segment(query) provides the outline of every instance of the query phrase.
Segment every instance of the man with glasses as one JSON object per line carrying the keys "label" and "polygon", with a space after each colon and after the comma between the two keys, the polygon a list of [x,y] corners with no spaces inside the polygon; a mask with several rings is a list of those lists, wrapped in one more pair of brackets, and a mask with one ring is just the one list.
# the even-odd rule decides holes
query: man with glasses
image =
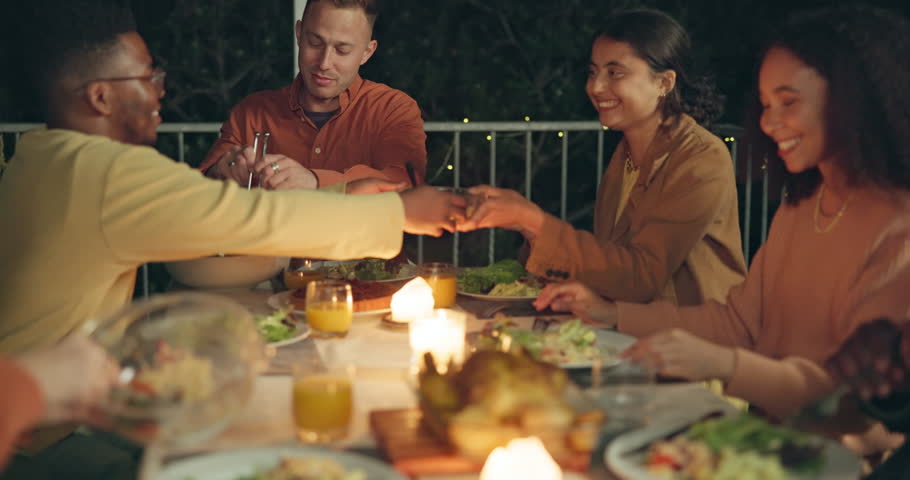
{"label": "man with glasses", "polygon": [[[426,136],[418,104],[405,93],[382,84],[359,77],[359,68],[368,61],[377,49],[377,41],[371,37],[378,12],[376,0],[309,0],[295,29],[299,51],[298,62],[300,72],[291,84],[277,90],[258,92],[247,97],[234,107],[200,169],[212,178],[230,178],[245,186],[250,170],[262,175],[262,186],[273,189],[311,188],[366,177],[375,177],[395,181],[410,181],[409,167],[416,181],[421,182],[426,172]],[[269,151],[275,154],[256,163],[252,146],[255,132],[270,132]]]}
{"label": "man with glasses", "polygon": [[[224,253],[331,258],[392,257],[401,249],[402,232],[437,235],[464,218],[464,199],[426,186],[399,193],[352,195],[302,190],[278,192],[240,189],[234,182],[214,181],[148,147],[155,141],[164,89],[164,72],[154,68],[146,44],[136,31],[131,13],[117,0],[35,0],[15,16],[23,39],[23,66],[45,105],[47,129],[27,132],[21,138],[0,186],[0,321],[0,354],[13,354],[56,343],[90,319],[104,318],[123,307],[131,299],[138,267],[143,263],[182,260]],[[11,463],[5,478],[49,478],[86,479],[135,478],[136,452],[114,438],[74,433],[72,427],[34,434],[26,449]],[[402,188],[404,183],[366,182],[377,191]]]}

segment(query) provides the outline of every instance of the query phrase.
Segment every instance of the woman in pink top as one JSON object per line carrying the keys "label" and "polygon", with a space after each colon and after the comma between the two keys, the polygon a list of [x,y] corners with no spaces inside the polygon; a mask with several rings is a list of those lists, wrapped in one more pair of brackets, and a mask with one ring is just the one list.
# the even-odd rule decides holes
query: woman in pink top
{"label": "woman in pink top", "polygon": [[579,283],[549,285],[536,301],[536,307],[570,311],[603,327],[613,327],[642,339],[624,354],[634,360],[655,359],[662,374],[692,380],[720,378],[727,384],[726,393],[744,399],[773,416],[784,418],[832,389],[831,379],[821,365],[857,327],[878,317],[907,318],[910,307],[910,212],[907,191],[910,187],[910,74],[910,23],[899,15],[871,8],[847,7],[819,11],[794,17],[781,28],[761,56],[758,89],[762,115],[753,129],[767,148],[770,168],[784,167],[785,201],[775,215],[768,239],[754,259],[744,283],[730,290],[726,305],[712,301],[700,306],[678,307],[670,303],[632,304],[601,298]]}

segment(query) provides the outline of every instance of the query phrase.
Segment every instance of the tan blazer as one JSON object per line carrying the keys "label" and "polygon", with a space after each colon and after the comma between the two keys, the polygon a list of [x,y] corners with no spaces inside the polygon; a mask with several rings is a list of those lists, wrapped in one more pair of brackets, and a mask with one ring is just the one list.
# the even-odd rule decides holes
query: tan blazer
{"label": "tan blazer", "polygon": [[594,233],[574,229],[570,224],[548,215],[540,236],[532,242],[526,266],[530,272],[556,280],[573,278],[583,282],[602,295],[617,300],[642,303],[665,298],[681,305],[699,305],[709,298],[723,302],[729,288],[743,281],[746,270],[741,244],[733,164],[728,150],[721,140],[700,126],[687,114],[664,122],[650,146],[624,210],[617,220],[626,151],[623,142],[614,152],[600,185],[595,212]]}

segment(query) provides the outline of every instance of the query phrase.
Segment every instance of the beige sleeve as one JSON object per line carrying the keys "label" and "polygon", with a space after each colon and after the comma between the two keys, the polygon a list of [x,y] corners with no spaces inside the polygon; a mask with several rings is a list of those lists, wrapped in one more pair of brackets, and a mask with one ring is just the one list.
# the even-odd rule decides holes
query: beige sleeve
{"label": "beige sleeve", "polygon": [[633,302],[650,302],[660,295],[673,273],[678,269],[694,246],[702,239],[724,205],[722,199],[735,198],[732,166],[728,154],[719,148],[687,153],[691,156],[679,165],[678,170],[668,174],[668,179],[662,190],[648,195],[660,195],[659,207],[644,213],[640,228],[625,242],[601,242],[590,232],[575,229],[567,223],[548,215],[541,229],[544,233],[533,242],[526,268],[537,275],[544,275],[547,270],[562,270],[606,297]]}
{"label": "beige sleeve", "polygon": [[109,247],[117,258],[134,263],[187,259],[219,253],[309,257],[333,259],[358,258],[370,256],[388,258],[397,254],[401,248],[404,212],[400,198],[394,193],[360,196],[301,190],[273,191],[240,189],[234,182],[209,180],[198,172],[147,149],[140,154],[133,148],[128,154],[114,160],[109,169],[103,194],[102,229]]}

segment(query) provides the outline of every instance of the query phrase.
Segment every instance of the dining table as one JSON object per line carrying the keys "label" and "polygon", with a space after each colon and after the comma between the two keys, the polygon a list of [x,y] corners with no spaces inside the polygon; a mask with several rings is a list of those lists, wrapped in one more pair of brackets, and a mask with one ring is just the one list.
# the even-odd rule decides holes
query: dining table
{"label": "dining table", "polygon": [[[354,412],[349,436],[326,447],[388,461],[370,430],[369,415],[372,411],[415,408],[418,402],[411,374],[412,357],[407,328],[390,328],[378,315],[356,315],[348,334],[344,338],[326,339],[307,338],[276,348],[267,347],[271,358],[267,368],[257,377],[251,397],[243,409],[223,431],[202,443],[169,447],[150,445],[145,450],[138,475],[139,480],[154,480],[170,463],[211,453],[251,447],[298,445],[292,413],[292,366],[301,363],[325,367],[354,366]],[[614,412],[605,406],[608,417],[592,453],[587,471],[568,474],[563,478],[599,480],[616,478],[604,464],[604,448],[618,435],[640,426],[668,421],[691,409],[699,409],[707,405],[728,408],[727,402],[698,383],[675,382],[637,385],[646,394],[647,404],[637,405],[636,413]],[[467,312],[467,332],[480,331],[496,312],[509,315],[516,324],[530,328],[536,315],[529,302],[512,302],[505,305],[459,296],[456,308]],[[268,314],[275,310],[274,292],[266,283],[251,289],[229,289],[212,292],[244,305],[253,314]],[[610,399],[612,386],[591,386],[589,370],[570,375],[594,404]],[[430,473],[410,475],[414,480],[465,480],[480,478],[477,473]]]}

